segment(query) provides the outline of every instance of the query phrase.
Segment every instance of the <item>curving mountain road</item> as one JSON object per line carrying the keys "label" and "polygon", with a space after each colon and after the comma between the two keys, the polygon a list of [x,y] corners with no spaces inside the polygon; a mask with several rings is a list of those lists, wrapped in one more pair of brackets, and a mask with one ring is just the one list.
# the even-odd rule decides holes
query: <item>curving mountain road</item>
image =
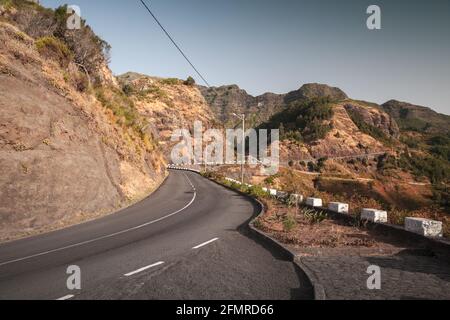
{"label": "curving mountain road", "polygon": [[[0,299],[236,299],[312,299],[311,286],[303,273],[290,262],[284,260],[274,252],[248,237],[245,226],[258,209],[251,201],[194,173],[172,170],[167,180],[155,193],[140,203],[104,218],[54,232],[6,244],[0,246]],[[67,277],[66,270],[71,264],[81,267],[81,290],[69,291],[66,285]]]}

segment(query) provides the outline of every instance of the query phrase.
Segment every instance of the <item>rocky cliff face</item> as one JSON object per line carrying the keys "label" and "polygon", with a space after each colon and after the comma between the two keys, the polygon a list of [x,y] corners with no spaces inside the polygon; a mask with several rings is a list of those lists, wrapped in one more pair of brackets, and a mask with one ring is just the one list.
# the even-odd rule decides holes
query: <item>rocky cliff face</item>
{"label": "rocky cliff face", "polygon": [[[37,41],[9,23],[0,22],[0,165],[2,173],[0,177],[0,241],[54,229],[93,218],[113,211],[147,195],[158,186],[165,174],[165,166],[156,143],[152,138],[139,131],[138,124],[139,118],[131,116],[132,106],[125,110],[121,104],[112,104],[111,96],[120,96],[115,87],[106,83],[100,88],[104,94],[102,102],[93,94],[97,89],[84,87],[83,72],[69,59],[66,65],[38,50]],[[109,69],[104,64],[102,72],[112,80]]]}
{"label": "rocky cliff face", "polygon": [[165,155],[168,159],[174,143],[170,142],[172,134],[176,129],[186,129],[193,133],[194,121],[200,121],[203,125],[204,130],[211,128],[219,128],[222,126],[217,120],[214,113],[197,87],[193,85],[188,85],[178,79],[165,79],[148,76],[130,72],[118,77],[120,84],[127,91],[129,96],[134,102],[139,112],[150,123],[150,129],[161,145]]}
{"label": "rocky cliff face", "polygon": [[425,133],[446,133],[450,132],[450,116],[438,113],[429,108],[395,100],[391,100],[382,105],[381,108],[396,120],[402,130],[408,130],[417,131]]}
{"label": "rocky cliff face", "polygon": [[246,115],[250,127],[255,127],[261,123],[268,120],[270,116],[281,110],[285,107],[284,99],[284,95],[280,95],[269,93],[256,97],[250,95],[244,90],[235,85],[209,88],[198,86],[205,99],[218,119],[222,122],[227,125],[235,124],[238,120],[233,115],[233,113]]}
{"label": "rocky cliff face", "polygon": [[[298,162],[299,161],[307,161],[311,159],[342,157],[382,152],[388,150],[381,141],[360,130],[349,115],[346,109],[347,103],[334,103],[331,105],[333,112],[331,119],[324,122],[330,125],[330,130],[326,133],[324,137],[310,142],[293,141],[289,139],[285,140],[281,143],[281,158],[283,163],[290,161]],[[384,112],[380,114],[373,111],[375,113],[366,119],[370,122],[376,122],[376,119],[384,116]]]}
{"label": "rocky cliff face", "polygon": [[383,132],[386,136],[395,138],[399,138],[399,128],[394,118],[387,113],[382,110],[379,106],[372,104],[371,105],[360,102],[351,101],[343,105],[347,112],[354,113],[358,114],[362,121],[368,125],[377,128]]}
{"label": "rocky cliff face", "polygon": [[[249,127],[261,127],[274,128],[271,124],[274,119],[289,118],[282,115],[292,113],[292,107],[304,104],[317,99],[328,99],[332,104],[333,114],[332,118],[322,122],[323,126],[332,128],[322,139],[305,143],[292,142],[287,140],[283,142],[281,154],[285,161],[289,159],[307,159],[325,156],[342,156],[372,152],[381,152],[386,149],[379,137],[370,135],[371,131],[378,132],[386,138],[398,138],[399,130],[395,120],[377,105],[349,99],[346,93],[340,89],[321,84],[305,84],[298,90],[281,95],[269,93],[256,97],[251,96],[244,90],[235,85],[211,88],[200,87],[201,92],[218,118],[226,124],[235,124],[237,120],[232,114],[246,114]],[[296,119],[286,119],[289,123],[284,123],[284,127],[294,131],[301,128],[295,128],[296,124],[303,122]],[[363,124],[367,132],[359,128]],[[361,123],[355,123],[355,116]],[[276,129],[281,125],[276,121]]]}
{"label": "rocky cliff face", "polygon": [[322,84],[312,83],[314,84],[306,84],[302,86],[299,90],[293,91],[289,93],[285,96],[284,102],[287,104],[295,102],[302,102],[309,101],[314,99],[327,97],[333,101],[337,101],[346,100],[348,97],[341,89]]}
{"label": "rocky cliff face", "polygon": [[328,97],[332,100],[338,101],[347,99],[346,94],[340,89],[321,84],[306,84],[299,89],[285,94],[266,93],[255,97],[249,94],[244,90],[235,85],[210,88],[199,86],[201,91],[217,118],[226,124],[236,123],[236,119],[233,115],[233,113],[246,115],[250,127],[256,127],[270,119],[270,117],[279,112],[284,110],[292,103],[309,101],[315,98]]}

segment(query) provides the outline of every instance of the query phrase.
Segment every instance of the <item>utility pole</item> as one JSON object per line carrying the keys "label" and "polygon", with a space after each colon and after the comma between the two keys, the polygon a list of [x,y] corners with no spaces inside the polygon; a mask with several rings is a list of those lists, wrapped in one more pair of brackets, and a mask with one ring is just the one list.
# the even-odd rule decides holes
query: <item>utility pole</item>
{"label": "utility pole", "polygon": [[245,142],[246,138],[245,127],[245,121],[246,117],[245,114],[240,115],[240,116],[234,113],[233,114],[234,116],[238,118],[242,121],[242,142],[241,146],[242,150],[241,149],[242,154],[241,163],[241,184],[244,185],[244,168],[246,156],[245,154],[246,149]]}

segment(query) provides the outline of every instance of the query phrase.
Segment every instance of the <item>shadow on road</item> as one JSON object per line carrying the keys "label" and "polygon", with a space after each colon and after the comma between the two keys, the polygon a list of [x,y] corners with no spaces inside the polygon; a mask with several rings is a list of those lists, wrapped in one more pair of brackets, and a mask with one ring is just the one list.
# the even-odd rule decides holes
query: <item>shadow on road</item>
{"label": "shadow on road", "polygon": [[252,240],[269,252],[275,259],[292,263],[294,267],[300,283],[300,287],[298,288],[291,289],[291,300],[309,300],[314,299],[313,287],[309,279],[300,267],[293,262],[290,254],[286,251],[281,250],[273,241],[264,238],[254,233],[249,226],[250,222],[258,216],[261,212],[261,205],[253,199],[246,196],[237,194],[236,197],[240,197],[251,202],[253,209],[252,217],[238,227],[238,232],[244,236]]}

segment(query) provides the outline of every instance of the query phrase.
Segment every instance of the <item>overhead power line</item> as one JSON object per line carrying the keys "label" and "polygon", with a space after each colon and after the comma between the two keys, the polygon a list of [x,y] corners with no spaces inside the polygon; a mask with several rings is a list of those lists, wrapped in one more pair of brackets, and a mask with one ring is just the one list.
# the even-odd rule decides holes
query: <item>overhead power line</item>
{"label": "overhead power line", "polygon": [[208,88],[212,88],[211,87],[208,82],[198,70],[183,51],[164,27],[156,17],[147,5],[143,0],[140,0],[143,5],[159,26],[170,40],[177,49],[198,75],[205,83],[208,87]]}

